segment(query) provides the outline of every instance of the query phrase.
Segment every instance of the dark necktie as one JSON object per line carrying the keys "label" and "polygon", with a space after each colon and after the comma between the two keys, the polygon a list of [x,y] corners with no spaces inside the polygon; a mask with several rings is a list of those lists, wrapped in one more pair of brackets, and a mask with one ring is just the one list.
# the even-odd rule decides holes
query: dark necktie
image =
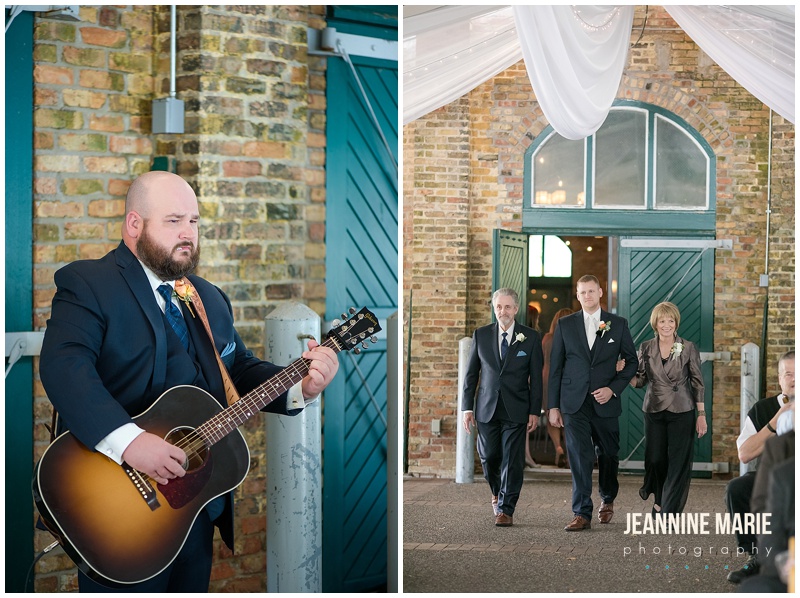
{"label": "dark necktie", "polygon": [[502,359],[504,360],[508,349],[507,332],[503,332],[502,335],[502,341],[500,346],[501,358]]}
{"label": "dark necktie", "polygon": [[183,345],[188,351],[189,345],[188,330],[180,309],[172,302],[171,297],[174,289],[169,284],[165,283],[158,287],[158,291],[166,301],[165,312],[166,318]]}

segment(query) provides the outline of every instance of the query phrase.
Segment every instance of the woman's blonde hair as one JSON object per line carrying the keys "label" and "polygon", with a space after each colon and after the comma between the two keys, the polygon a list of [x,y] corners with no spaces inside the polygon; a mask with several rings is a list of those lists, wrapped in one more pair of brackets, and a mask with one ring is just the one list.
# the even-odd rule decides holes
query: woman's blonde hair
{"label": "woman's blonde hair", "polygon": [[657,328],[658,320],[664,317],[671,317],[675,322],[675,329],[678,329],[680,322],[680,313],[676,305],[670,302],[662,302],[654,307],[651,313],[650,320],[650,325],[657,335],[658,331]]}

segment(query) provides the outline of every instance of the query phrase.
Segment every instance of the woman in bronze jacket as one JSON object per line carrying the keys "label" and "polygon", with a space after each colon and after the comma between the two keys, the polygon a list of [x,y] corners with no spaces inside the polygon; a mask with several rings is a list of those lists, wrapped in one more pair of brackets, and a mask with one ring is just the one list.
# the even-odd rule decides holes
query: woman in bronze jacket
{"label": "woman in bronze jacket", "polygon": [[681,513],[686,503],[692,471],[694,430],[700,438],[707,432],[704,404],[704,389],[699,352],[695,344],[678,336],[677,331],[680,321],[679,309],[671,302],[661,302],[651,312],[650,324],[655,332],[655,339],[643,342],[638,352],[638,368],[636,376],[631,380],[631,385],[638,388],[648,385],[643,403],[646,445],[644,483],[638,494],[646,501],[652,493],[656,496],[652,513]]}

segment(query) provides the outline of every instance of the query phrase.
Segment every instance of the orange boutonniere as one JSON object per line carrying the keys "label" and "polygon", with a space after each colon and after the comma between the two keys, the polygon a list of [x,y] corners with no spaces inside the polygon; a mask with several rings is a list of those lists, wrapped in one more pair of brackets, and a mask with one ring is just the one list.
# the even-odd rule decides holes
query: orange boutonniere
{"label": "orange boutonniere", "polygon": [[193,318],[195,317],[191,306],[195,293],[193,286],[183,279],[175,280],[174,293],[177,298],[187,305],[189,311]]}
{"label": "orange boutonniere", "polygon": [[611,320],[604,322],[605,321],[600,321],[596,334],[602,338],[606,332],[611,330]]}

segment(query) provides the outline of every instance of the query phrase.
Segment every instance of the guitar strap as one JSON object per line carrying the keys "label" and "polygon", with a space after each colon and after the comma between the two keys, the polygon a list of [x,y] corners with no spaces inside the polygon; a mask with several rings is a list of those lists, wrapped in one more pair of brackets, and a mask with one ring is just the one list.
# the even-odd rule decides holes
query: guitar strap
{"label": "guitar strap", "polygon": [[221,374],[228,404],[231,405],[239,400],[240,397],[221,358],[214,342],[213,336],[202,301],[196,289],[185,276],[178,281],[187,287],[185,294],[189,299],[184,301],[190,303],[189,308],[191,312],[191,304],[195,307],[200,318],[209,337]]}

